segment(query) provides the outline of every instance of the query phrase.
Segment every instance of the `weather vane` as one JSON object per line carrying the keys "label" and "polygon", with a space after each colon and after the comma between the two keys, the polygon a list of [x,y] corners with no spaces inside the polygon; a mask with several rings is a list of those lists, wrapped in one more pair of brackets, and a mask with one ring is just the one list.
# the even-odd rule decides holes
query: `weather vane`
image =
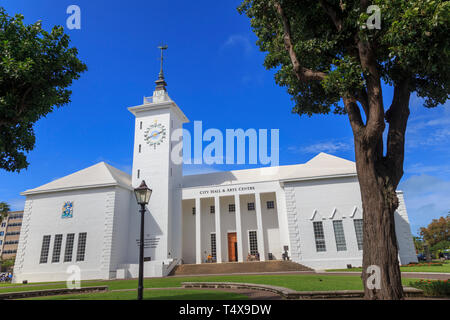
{"label": "weather vane", "polygon": [[168,46],[166,45],[161,45],[157,47],[161,50],[161,66],[160,70],[159,77],[160,80],[164,80],[163,67],[163,61],[164,59],[163,54],[164,50],[168,49]]}

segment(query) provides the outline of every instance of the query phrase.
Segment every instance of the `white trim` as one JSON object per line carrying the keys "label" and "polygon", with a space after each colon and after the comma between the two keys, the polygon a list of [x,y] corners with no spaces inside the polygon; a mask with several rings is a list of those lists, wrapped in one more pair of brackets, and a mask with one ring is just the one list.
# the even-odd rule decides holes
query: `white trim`
{"label": "white trim", "polygon": [[337,211],[337,209],[335,206],[330,217],[329,218],[329,219],[333,219]]}
{"label": "white trim", "polygon": [[350,216],[350,218],[354,218],[355,215],[358,209],[358,207],[356,206],[354,206],[352,213]]}
{"label": "white trim", "polygon": [[318,210],[316,209],[314,209],[313,213],[310,219],[312,222],[315,218],[315,217],[318,212]]}

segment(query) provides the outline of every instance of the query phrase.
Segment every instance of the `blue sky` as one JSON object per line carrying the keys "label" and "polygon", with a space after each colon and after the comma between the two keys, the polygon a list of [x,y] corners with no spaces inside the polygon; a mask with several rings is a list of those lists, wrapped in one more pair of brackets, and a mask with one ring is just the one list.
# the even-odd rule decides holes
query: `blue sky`
{"label": "blue sky", "polygon": [[[263,68],[264,53],[259,51],[247,17],[239,15],[236,9],[240,1],[190,1],[172,0],[168,1],[44,0],[5,0],[1,2],[9,14],[23,13],[27,24],[42,19],[44,28],[49,29],[54,25],[65,25],[67,17],[66,10],[69,5],[76,4],[81,8],[81,30],[67,30],[73,45],[79,49],[79,56],[88,66],[89,70],[74,84],[71,104],[57,110],[39,121],[35,127],[37,142],[35,148],[29,155],[30,167],[19,174],[0,171],[0,201],[8,201],[16,211],[23,209],[24,199],[19,193],[102,161],[107,162],[126,172],[131,172],[134,128],[133,115],[127,111],[127,107],[142,104],[142,96],[151,96],[159,69],[158,52],[156,48],[162,41],[170,46],[166,56],[165,72],[169,93],[192,122],[184,127],[191,131],[193,120],[202,120],[204,129],[217,128],[223,131],[228,128],[280,129],[280,164],[285,165],[305,162],[322,151],[354,161],[352,133],[346,116],[322,115],[301,118],[291,113],[292,103],[285,89],[275,85],[272,72]],[[450,209],[450,104],[429,110],[422,107],[422,101],[414,96],[411,100],[411,116],[407,132],[405,174],[399,189],[404,191],[413,233],[433,219],[446,214]],[[197,166],[185,167],[185,174],[219,170],[240,169],[247,166]],[[393,89],[384,87],[385,104],[390,105]]]}

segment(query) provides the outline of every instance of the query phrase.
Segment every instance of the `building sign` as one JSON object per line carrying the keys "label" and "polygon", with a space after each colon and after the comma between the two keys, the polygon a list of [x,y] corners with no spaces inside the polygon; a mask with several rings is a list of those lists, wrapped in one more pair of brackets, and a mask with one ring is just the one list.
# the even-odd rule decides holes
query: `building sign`
{"label": "building sign", "polygon": [[[160,239],[160,237],[152,237],[144,239],[144,248],[151,248],[153,249],[157,247]],[[136,239],[137,246],[139,247],[140,243],[140,240],[138,239]]]}
{"label": "building sign", "polygon": [[217,188],[206,190],[200,190],[199,193],[201,195],[213,195],[227,193],[237,193],[244,192],[255,191],[255,187],[253,186],[244,186],[240,187],[227,187]]}
{"label": "building sign", "polygon": [[73,202],[69,201],[63,204],[62,211],[62,215],[61,217],[62,219],[71,218],[73,217]]}

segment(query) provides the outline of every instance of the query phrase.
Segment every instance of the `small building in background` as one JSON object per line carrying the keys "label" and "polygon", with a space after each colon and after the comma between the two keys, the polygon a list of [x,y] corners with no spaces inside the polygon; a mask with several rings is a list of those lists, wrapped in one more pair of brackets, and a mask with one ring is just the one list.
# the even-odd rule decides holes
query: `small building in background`
{"label": "small building in background", "polygon": [[0,260],[7,260],[15,258],[17,251],[22,223],[23,215],[23,211],[13,211],[8,213],[7,217],[0,223]]}

